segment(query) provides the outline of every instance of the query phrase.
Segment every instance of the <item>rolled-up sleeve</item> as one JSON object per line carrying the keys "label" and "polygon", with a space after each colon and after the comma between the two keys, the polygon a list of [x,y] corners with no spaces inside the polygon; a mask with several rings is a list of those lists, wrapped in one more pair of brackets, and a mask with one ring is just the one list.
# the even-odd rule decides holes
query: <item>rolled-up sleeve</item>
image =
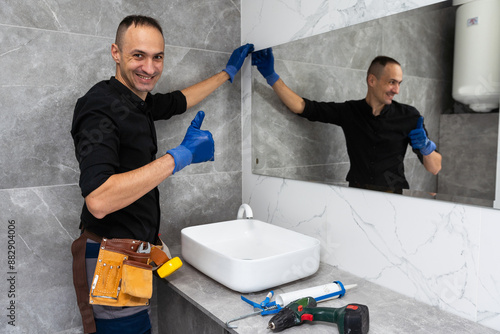
{"label": "rolled-up sleeve", "polygon": [[341,124],[341,113],[342,105],[334,102],[324,102],[312,101],[304,98],[305,103],[305,107],[303,113],[298,115],[311,121],[315,121],[325,123],[329,123],[339,125]]}
{"label": "rolled-up sleeve", "polygon": [[172,116],[181,114],[185,112],[187,108],[187,102],[185,97],[182,92],[177,90],[170,93],[164,94],[156,94],[152,95],[153,105],[153,120],[166,120],[171,118]]}

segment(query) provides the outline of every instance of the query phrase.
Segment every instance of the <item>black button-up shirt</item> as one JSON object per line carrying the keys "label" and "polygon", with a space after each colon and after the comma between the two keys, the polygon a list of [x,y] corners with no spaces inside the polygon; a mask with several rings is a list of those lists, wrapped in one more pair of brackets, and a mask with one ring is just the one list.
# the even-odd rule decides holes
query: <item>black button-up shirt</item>
{"label": "black button-up shirt", "polygon": [[[348,101],[343,103],[327,102],[318,102],[304,99],[306,103],[304,111],[300,116],[304,117],[311,121],[316,121],[335,124],[342,127],[346,140],[347,150],[350,160],[350,169],[346,178],[351,186],[371,188],[381,190],[393,190],[408,189],[409,185],[405,177],[403,160],[409,143],[408,133],[416,127],[420,114],[414,107],[396,102],[385,106],[380,115],[374,116],[371,108],[365,100]],[[422,156],[419,151],[414,151],[422,162]]]}
{"label": "black button-up shirt", "polygon": [[[154,120],[168,119],[174,115],[185,112],[187,106],[185,96],[179,91],[166,94],[148,94],[145,102],[113,77],[109,80],[99,82],[78,100],[75,108],[71,133],[74,139],[75,151],[81,173],[79,183],[83,198],[103,184],[111,175],[127,172],[141,167],[155,160],[157,149],[157,141]],[[111,238],[131,238],[154,242],[158,233],[160,218],[159,193],[157,187],[132,204],[101,219],[96,219],[88,210],[84,203],[81,216],[81,226],[101,236]]]}

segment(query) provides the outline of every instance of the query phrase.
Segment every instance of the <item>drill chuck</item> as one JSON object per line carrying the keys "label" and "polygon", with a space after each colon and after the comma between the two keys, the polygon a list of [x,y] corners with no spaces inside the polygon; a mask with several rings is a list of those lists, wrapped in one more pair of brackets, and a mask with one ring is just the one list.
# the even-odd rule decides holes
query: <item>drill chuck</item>
{"label": "drill chuck", "polygon": [[297,319],[293,310],[287,307],[285,308],[284,308],[269,321],[268,328],[274,331],[277,331],[297,325],[296,320]]}

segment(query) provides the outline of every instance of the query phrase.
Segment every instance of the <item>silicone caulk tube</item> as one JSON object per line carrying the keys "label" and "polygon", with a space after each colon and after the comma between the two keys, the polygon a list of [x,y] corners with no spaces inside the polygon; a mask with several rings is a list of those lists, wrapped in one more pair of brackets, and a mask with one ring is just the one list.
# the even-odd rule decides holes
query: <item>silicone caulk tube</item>
{"label": "silicone caulk tube", "polygon": [[[341,284],[335,283],[332,283],[304,289],[291,292],[283,293],[276,296],[276,303],[282,305],[280,306],[285,306],[294,301],[301,298],[306,297],[312,297],[320,301],[330,300],[331,299],[337,298],[341,295],[338,294],[328,297],[328,295],[333,294],[342,290]],[[344,288],[346,290],[356,287],[358,285],[355,284],[351,285],[345,285]]]}

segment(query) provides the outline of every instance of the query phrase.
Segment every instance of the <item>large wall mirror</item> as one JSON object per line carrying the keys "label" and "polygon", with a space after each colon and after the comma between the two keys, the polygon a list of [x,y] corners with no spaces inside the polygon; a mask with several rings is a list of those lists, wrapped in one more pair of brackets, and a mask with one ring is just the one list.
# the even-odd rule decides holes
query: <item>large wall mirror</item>
{"label": "large wall mirror", "polygon": [[[492,207],[495,197],[496,170],[498,133],[498,109],[488,112],[474,112],[466,106],[454,101],[452,97],[452,85],[456,7],[451,6],[451,1],[440,3],[273,47],[276,71],[288,86],[300,95],[313,100],[340,102],[364,98],[366,94],[366,71],[372,59],[378,55],[389,55],[401,63],[404,75],[400,93],[394,100],[415,106],[424,117],[429,137],[436,143],[443,158],[443,168],[436,177],[426,171],[409,146],[404,162],[405,173],[410,185],[405,195]],[[254,67],[252,71],[252,170],[254,174],[325,183],[333,185],[347,186],[345,178],[349,169],[349,162],[342,130],[334,125],[311,122],[292,113],[286,108]]]}

